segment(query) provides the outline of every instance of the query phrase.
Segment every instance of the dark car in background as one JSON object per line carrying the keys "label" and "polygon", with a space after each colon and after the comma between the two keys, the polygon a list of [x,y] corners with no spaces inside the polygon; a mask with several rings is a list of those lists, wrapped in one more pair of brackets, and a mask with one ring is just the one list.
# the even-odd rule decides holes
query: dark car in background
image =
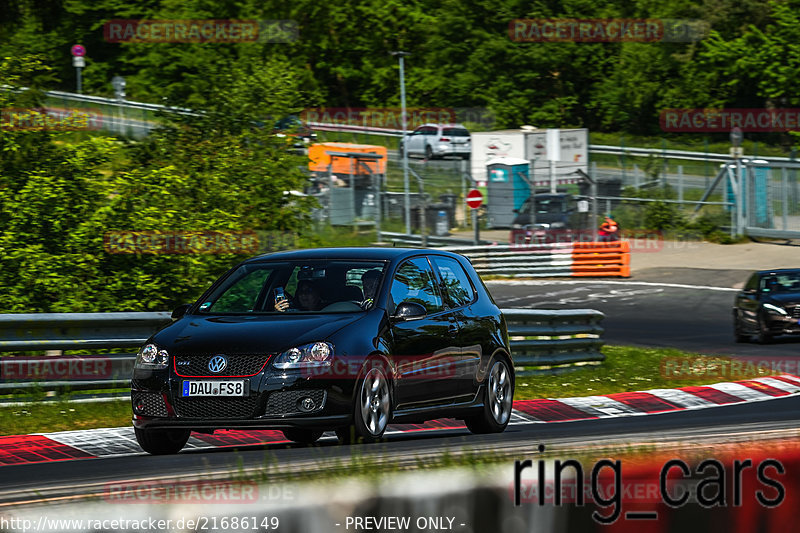
{"label": "dark car in background", "polygon": [[788,334],[795,335],[800,334],[800,269],[777,269],[754,272],[748,279],[743,289],[736,296],[733,311],[733,320],[734,334],[736,342],[744,342],[755,336],[760,343],[770,343],[775,336]]}
{"label": "dark car in background", "polygon": [[592,230],[587,227],[588,221],[588,213],[579,213],[578,202],[580,198],[567,193],[556,193],[537,193],[527,198],[519,209],[513,211],[517,214],[512,222],[510,237],[510,244],[528,244],[562,242],[593,241]]}
{"label": "dark car in background", "polygon": [[132,383],[133,422],[137,440],[145,451],[154,454],[176,453],[184,446],[191,433],[238,428],[278,428],[292,441],[314,443],[326,430],[334,430],[341,441],[380,439],[390,421],[420,422],[443,417],[462,419],[473,433],[503,432],[510,418],[514,386],[514,371],[505,319],[466,257],[443,251],[390,248],[344,248],[294,251],[264,255],[246,260],[221,277],[196,303],[175,309],[173,322],[154,334],[138,353]]}

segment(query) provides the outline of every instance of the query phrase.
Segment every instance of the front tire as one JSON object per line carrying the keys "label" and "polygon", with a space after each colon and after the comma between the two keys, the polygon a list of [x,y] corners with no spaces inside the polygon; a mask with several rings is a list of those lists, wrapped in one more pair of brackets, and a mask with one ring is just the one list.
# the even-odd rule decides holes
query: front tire
{"label": "front tire", "polygon": [[144,451],[152,455],[166,455],[178,453],[186,444],[191,434],[191,430],[175,429],[146,429],[134,428],[136,440]]}
{"label": "front tire", "polygon": [[740,321],[737,315],[734,315],[733,320],[734,335],[734,339],[736,343],[743,343],[749,341],[749,336],[743,333],[741,326]]}
{"label": "front tire", "polygon": [[758,321],[758,334],[757,338],[759,344],[770,344],[773,340],[773,335],[770,333],[765,321],[762,316],[759,316]]}
{"label": "front tire", "polygon": [[504,431],[510,419],[512,407],[514,388],[513,378],[508,365],[505,359],[497,359],[492,365],[484,391],[484,397],[483,406],[479,414],[465,419],[466,427],[474,434],[499,433]]}
{"label": "front tire", "polygon": [[392,409],[389,382],[382,368],[374,367],[369,369],[359,381],[357,385],[357,392],[354,403],[353,425],[336,429],[336,433],[341,443],[362,442],[368,443],[377,441],[382,437],[391,418]]}

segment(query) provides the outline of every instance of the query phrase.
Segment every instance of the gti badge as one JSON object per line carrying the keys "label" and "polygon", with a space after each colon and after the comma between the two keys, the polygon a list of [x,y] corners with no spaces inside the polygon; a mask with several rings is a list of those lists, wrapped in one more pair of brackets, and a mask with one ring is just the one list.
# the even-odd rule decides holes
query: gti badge
{"label": "gti badge", "polygon": [[227,359],[222,355],[216,355],[209,360],[208,367],[209,371],[213,373],[219,373],[223,371],[227,366]]}

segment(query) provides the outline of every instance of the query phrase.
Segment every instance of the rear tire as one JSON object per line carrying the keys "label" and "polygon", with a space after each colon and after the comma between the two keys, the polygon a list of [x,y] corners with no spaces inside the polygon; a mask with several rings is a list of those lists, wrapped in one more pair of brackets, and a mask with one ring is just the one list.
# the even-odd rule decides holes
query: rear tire
{"label": "rear tire", "polygon": [[165,455],[178,453],[182,449],[189,439],[191,432],[190,430],[176,429],[146,429],[134,428],[137,441],[142,449],[146,452],[152,455]]}
{"label": "rear tire", "polygon": [[484,395],[483,404],[480,414],[465,418],[466,427],[473,433],[478,434],[503,432],[507,426],[511,416],[514,388],[514,381],[506,359],[498,358],[493,364],[488,375],[488,379],[483,391]]}
{"label": "rear tire", "polygon": [[392,409],[389,382],[382,368],[378,367],[372,367],[358,380],[353,407],[353,425],[342,427],[336,429],[336,435],[341,443],[363,442],[368,443],[377,441],[382,437],[391,418]]}
{"label": "rear tire", "polygon": [[288,429],[281,430],[286,438],[291,441],[302,444],[312,444],[321,438],[324,431],[318,430],[295,428],[286,428]]}

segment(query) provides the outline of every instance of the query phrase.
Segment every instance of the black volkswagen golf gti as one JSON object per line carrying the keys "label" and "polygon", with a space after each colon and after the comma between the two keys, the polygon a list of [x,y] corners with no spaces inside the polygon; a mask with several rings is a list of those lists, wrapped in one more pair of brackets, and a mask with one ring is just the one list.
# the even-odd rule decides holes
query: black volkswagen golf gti
{"label": "black volkswagen golf gti", "polygon": [[177,453],[192,433],[237,428],[280,428],[290,441],[314,443],[325,431],[334,430],[341,442],[379,440],[390,422],[419,422],[442,417],[462,419],[473,433],[503,432],[510,419],[514,386],[514,373],[505,319],[470,263],[463,256],[443,251],[390,248],[343,248],[293,251],[264,255],[246,260],[222,276],[196,303],[179,307],[173,313],[173,322],[154,334],[138,352],[132,382],[133,422],[138,443],[151,454]]}

